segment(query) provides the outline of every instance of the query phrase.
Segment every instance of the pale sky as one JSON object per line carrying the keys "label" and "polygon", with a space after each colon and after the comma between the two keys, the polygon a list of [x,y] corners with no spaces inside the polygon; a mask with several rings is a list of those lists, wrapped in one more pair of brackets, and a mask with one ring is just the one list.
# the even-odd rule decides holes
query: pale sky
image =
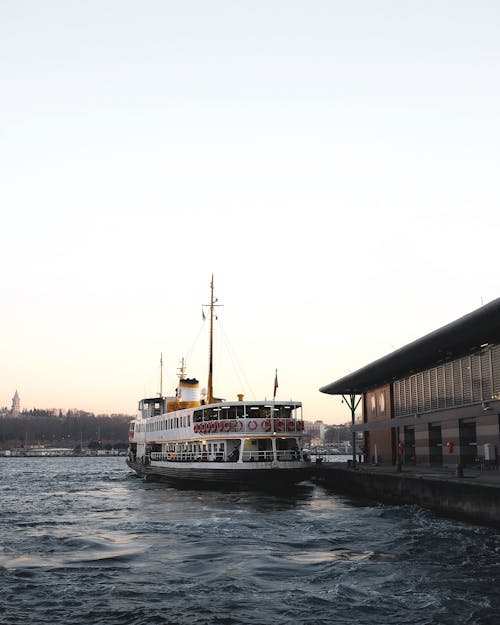
{"label": "pale sky", "polygon": [[187,359],[187,373],[206,386],[208,359],[207,336],[201,320],[201,305],[208,302],[212,271],[220,304],[214,379],[214,394],[230,399],[242,391],[248,399],[272,398],[275,368],[279,379],[278,399],[302,400],[305,418],[344,423],[351,415],[338,399],[318,392],[321,387],[500,296],[498,252],[500,144],[500,3],[494,1],[424,0],[260,1],[0,0],[0,168],[1,242],[0,406],[9,405],[17,388],[23,408],[78,408],[95,412],[135,412],[139,398],[158,393],[160,352],[165,360],[163,391],[173,392],[180,358]]}

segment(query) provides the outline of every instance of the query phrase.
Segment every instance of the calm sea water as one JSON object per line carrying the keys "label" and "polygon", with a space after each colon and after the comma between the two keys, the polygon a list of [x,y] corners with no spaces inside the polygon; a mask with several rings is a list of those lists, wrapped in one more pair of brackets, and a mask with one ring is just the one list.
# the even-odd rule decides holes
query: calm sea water
{"label": "calm sea water", "polygon": [[336,624],[493,625],[500,623],[500,533],[493,529],[444,520],[415,507],[388,507],[341,497],[309,483],[281,496],[254,492],[221,492],[205,490],[180,490],[163,483],[150,483],[134,477],[121,458],[39,459],[0,458],[0,624],[124,625],[161,624],[232,625]]}

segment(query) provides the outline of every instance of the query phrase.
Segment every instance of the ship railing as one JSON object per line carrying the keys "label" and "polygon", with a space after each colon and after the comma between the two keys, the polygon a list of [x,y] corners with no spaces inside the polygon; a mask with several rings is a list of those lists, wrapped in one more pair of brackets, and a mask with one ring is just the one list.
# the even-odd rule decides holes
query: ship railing
{"label": "ship railing", "polygon": [[[195,451],[191,452],[151,452],[150,457],[152,461],[177,462],[226,462],[223,453],[210,454],[206,452]],[[269,450],[261,451],[254,450],[250,451],[242,451],[242,462],[272,462],[275,458],[279,461],[295,461],[300,460],[300,453],[296,450],[277,450],[275,456],[273,450]],[[229,457],[226,461],[232,461]]]}
{"label": "ship railing", "polygon": [[260,462],[270,462],[274,460],[274,455],[272,450],[267,450],[265,451],[243,451],[242,457],[242,461],[245,462],[259,461]]}
{"label": "ship railing", "polygon": [[[272,462],[275,458],[273,450],[259,451],[251,450],[253,451],[243,451],[242,460],[244,462],[250,462],[254,461],[265,462]],[[300,460],[300,453],[296,450],[276,450],[276,459],[279,461],[296,461]]]}
{"label": "ship railing", "polygon": [[206,452],[195,451],[191,452],[151,452],[151,460],[154,461],[183,462],[197,462],[202,461],[223,462],[225,461],[223,453],[210,454]]}
{"label": "ship railing", "polygon": [[194,452],[151,452],[151,459],[157,461],[193,461],[201,454]]}
{"label": "ship railing", "polygon": [[296,461],[300,460],[300,452],[297,450],[277,450],[276,455],[277,453],[277,459],[280,461]]}

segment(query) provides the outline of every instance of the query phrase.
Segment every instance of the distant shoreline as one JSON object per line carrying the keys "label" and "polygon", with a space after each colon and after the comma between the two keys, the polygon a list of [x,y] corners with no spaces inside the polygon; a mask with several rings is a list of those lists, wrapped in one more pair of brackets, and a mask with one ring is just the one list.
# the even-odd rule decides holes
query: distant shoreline
{"label": "distant shoreline", "polygon": [[51,452],[50,450],[42,451],[37,453],[31,452],[22,453],[18,452],[9,452],[9,450],[0,451],[0,458],[45,458],[65,457],[68,458],[84,458],[88,457],[97,458],[124,457],[126,456],[126,452],[107,453],[95,453]]}

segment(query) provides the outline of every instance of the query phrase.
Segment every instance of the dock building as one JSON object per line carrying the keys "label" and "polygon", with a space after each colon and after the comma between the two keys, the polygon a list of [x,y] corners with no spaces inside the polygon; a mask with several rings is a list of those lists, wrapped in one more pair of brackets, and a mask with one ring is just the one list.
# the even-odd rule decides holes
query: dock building
{"label": "dock building", "polygon": [[320,391],[329,394],[342,396],[351,410],[353,422],[356,406],[362,407],[362,419],[353,423],[353,430],[363,434],[363,452],[365,461],[371,462],[415,464],[449,467],[482,466],[497,466],[500,437],[500,297],[476,310],[430,333],[338,380],[322,387]]}

